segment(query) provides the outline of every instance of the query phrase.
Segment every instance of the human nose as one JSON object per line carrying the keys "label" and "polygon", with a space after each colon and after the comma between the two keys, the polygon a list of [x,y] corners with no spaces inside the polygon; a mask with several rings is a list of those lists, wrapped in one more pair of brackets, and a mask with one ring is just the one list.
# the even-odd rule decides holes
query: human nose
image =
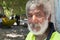
{"label": "human nose", "polygon": [[35,23],[40,23],[44,22],[44,17],[39,18],[34,15],[32,17],[32,21],[30,22]]}
{"label": "human nose", "polygon": [[32,21],[33,23],[37,23],[38,21],[37,17],[34,15],[32,17]]}

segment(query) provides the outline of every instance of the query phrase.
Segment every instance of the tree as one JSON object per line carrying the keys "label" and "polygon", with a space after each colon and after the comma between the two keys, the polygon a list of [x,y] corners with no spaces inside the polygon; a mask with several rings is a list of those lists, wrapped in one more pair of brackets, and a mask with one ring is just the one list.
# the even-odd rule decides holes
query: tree
{"label": "tree", "polygon": [[[25,7],[27,0],[0,0],[0,6],[1,4],[4,8],[5,6],[7,10],[13,9],[13,13],[18,15],[26,13],[25,12]],[[5,2],[5,3],[2,2],[6,1]]]}

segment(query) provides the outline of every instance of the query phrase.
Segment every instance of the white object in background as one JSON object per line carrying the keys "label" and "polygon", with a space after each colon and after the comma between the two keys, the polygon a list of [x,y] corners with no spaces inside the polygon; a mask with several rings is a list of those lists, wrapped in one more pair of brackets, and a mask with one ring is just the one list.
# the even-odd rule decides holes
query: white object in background
{"label": "white object in background", "polygon": [[2,18],[0,18],[0,24],[2,22]]}
{"label": "white object in background", "polygon": [[16,21],[13,25],[17,25]]}
{"label": "white object in background", "polygon": [[13,34],[6,34],[7,37],[14,37],[12,38],[19,37],[23,37],[24,35],[17,34],[11,33]]}

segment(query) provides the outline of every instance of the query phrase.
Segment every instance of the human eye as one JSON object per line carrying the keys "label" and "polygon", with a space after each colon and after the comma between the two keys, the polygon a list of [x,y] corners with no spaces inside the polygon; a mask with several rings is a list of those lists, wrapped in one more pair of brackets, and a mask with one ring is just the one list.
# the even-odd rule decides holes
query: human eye
{"label": "human eye", "polygon": [[40,15],[42,14],[38,13],[35,15],[40,18],[42,16]]}
{"label": "human eye", "polygon": [[31,18],[33,16],[30,14],[28,14],[28,18]]}

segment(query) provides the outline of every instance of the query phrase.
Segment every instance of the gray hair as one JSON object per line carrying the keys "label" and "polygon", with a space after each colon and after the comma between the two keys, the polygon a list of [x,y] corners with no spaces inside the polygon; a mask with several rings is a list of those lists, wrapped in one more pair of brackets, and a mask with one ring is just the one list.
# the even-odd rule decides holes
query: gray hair
{"label": "gray hair", "polygon": [[43,1],[44,2],[40,1],[42,2],[36,1],[32,0],[34,1],[28,1],[26,5],[26,15],[28,13],[30,9],[33,9],[37,7],[35,6],[40,6],[42,3],[44,7],[44,11],[47,12],[46,14],[48,17],[50,13],[51,15],[51,6],[49,2],[46,3]]}
{"label": "gray hair", "polygon": [[[26,5],[26,15],[28,12],[29,11],[29,7],[34,3],[35,4],[37,5],[43,4],[45,8],[47,8],[45,9],[47,11],[48,14],[51,14],[51,22],[53,22],[55,27],[57,26],[55,25],[56,24],[56,20],[55,19],[56,19],[56,15],[55,15],[56,11],[55,11],[55,0],[49,0],[49,1],[48,0],[29,0]],[[34,1],[33,3],[32,1]],[[47,9],[47,10],[46,9]]]}

